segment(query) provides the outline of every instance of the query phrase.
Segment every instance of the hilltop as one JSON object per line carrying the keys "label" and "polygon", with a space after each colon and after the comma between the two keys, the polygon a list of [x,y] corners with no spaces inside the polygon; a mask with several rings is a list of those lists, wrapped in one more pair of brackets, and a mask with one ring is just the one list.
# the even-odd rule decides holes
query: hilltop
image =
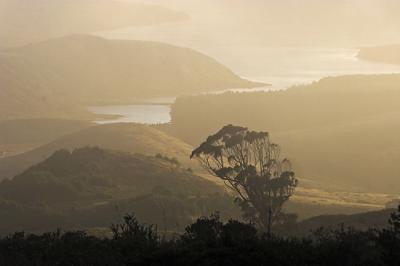
{"label": "hilltop", "polygon": [[347,215],[324,215],[313,217],[298,223],[296,226],[297,230],[294,234],[301,235],[306,235],[323,227],[333,229],[340,229],[342,226],[349,227],[359,230],[368,230],[369,228],[380,229],[387,228],[389,225],[388,221],[391,213],[395,212],[396,209],[386,209],[382,210],[361,213],[357,214]]}
{"label": "hilltop", "polygon": [[0,212],[3,218],[0,224],[0,233],[5,233],[17,230],[48,230],[52,228],[80,228],[107,227],[113,222],[118,221],[120,215],[134,211],[146,221],[176,229],[178,222],[183,226],[192,221],[192,218],[207,214],[220,208],[228,212],[231,201],[230,197],[224,196],[224,191],[221,187],[162,157],[107,150],[94,147],[86,147],[72,151],[58,150],[45,160],[33,166],[11,179],[3,180],[0,184]]}
{"label": "hilltop", "polygon": [[66,150],[58,150],[44,161],[31,167],[19,175],[10,180],[4,180],[0,186],[0,198],[26,204],[45,203],[52,206],[64,203],[70,205],[77,202],[92,202],[136,197],[147,194],[158,188],[164,188],[178,194],[185,194],[192,195],[218,192],[219,188],[215,184],[178,167],[163,159],[152,156],[147,156],[87,147],[78,149],[71,152]]}
{"label": "hilltop", "polygon": [[83,129],[77,132],[66,135],[32,150],[15,156],[0,159],[0,179],[11,178],[47,158],[56,151],[62,149],[66,149],[71,150],[87,146],[94,146],[107,149],[116,150],[134,153],[140,153],[152,156],[159,154],[173,158],[177,158],[182,165],[188,167],[198,167],[196,163],[190,161],[189,157],[192,147],[180,140],[150,126],[135,124],[112,124],[108,125],[98,125]]}
{"label": "hilltop", "polygon": [[0,53],[0,82],[2,86],[0,93],[0,99],[8,99],[0,104],[0,120],[15,118],[44,117],[90,117],[86,109],[87,105],[100,104],[125,103],[144,98],[182,95],[229,88],[239,88],[254,87],[260,85],[240,78],[231,71],[213,59],[193,50],[160,43],[140,41],[110,40],[87,35],[73,35],[6,50]]}

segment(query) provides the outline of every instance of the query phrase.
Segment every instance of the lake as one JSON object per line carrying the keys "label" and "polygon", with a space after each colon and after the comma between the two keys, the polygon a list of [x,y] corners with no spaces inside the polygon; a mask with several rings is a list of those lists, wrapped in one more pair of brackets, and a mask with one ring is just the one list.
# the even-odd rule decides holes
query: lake
{"label": "lake", "polygon": [[170,113],[170,105],[162,105],[154,104],[142,105],[137,104],[133,105],[122,105],[100,106],[94,106],[88,108],[92,113],[102,115],[107,115],[113,118],[107,119],[103,119],[94,121],[99,124],[120,123],[129,123],[133,122],[135,123],[154,124],[167,123],[171,120]]}
{"label": "lake", "polygon": [[[375,63],[357,59],[358,49],[353,47],[338,48],[328,47],[277,47],[256,45],[249,43],[222,41],[216,35],[211,38],[207,26],[196,20],[191,22],[169,23],[152,26],[135,27],[96,33],[96,35],[111,39],[130,39],[165,42],[170,44],[192,48],[216,59],[242,77],[252,80],[273,84],[267,88],[258,88],[254,90],[282,90],[294,85],[307,84],[328,76],[333,76],[355,74],[371,74],[400,73],[400,66],[387,64]],[[117,106],[106,106],[90,108],[92,112],[99,114],[109,114],[122,116],[116,119],[96,121],[100,123],[131,122],[146,123],[164,123],[169,121],[170,106],[166,105],[157,105],[159,99],[155,99],[152,103],[148,104]],[[233,91],[252,91],[237,89]],[[173,103],[174,96],[169,100]]]}

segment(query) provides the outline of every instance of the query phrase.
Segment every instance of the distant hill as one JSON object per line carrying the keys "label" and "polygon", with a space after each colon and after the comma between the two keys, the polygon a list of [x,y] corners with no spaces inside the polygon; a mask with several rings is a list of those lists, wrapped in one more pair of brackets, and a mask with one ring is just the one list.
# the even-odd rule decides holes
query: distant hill
{"label": "distant hill", "polygon": [[52,230],[56,228],[71,228],[80,229],[98,227],[108,227],[114,222],[118,222],[123,214],[135,212],[147,222],[156,223],[165,228],[174,229],[183,227],[195,217],[208,214],[219,209],[227,211],[233,208],[232,199],[226,195],[221,187],[180,167],[161,157],[106,150],[93,147],[85,147],[73,151],[59,150],[52,154],[49,158],[25,171],[11,180],[3,180],[0,184],[0,215],[5,218],[0,221],[0,234],[20,230],[36,231],[41,230]]}
{"label": "distant hill", "polygon": [[245,87],[254,87],[260,85],[240,78],[228,69],[211,58],[192,50],[159,43],[138,41],[107,40],[97,37],[85,35],[74,35],[7,50],[0,53],[0,82],[2,86],[0,93],[0,119],[39,117],[87,117],[86,106],[91,104],[112,103],[128,103],[141,98],[182,95],[229,88]]}
{"label": "distant hill", "polygon": [[189,156],[192,150],[191,146],[163,132],[148,126],[136,124],[113,124],[109,125],[101,125],[95,126],[61,137],[54,141],[33,150],[16,156],[0,159],[0,179],[11,178],[32,166],[39,163],[50,156],[51,154],[60,149],[67,149],[71,150],[87,146],[95,146],[103,148],[134,153],[140,153],[152,156],[159,154],[170,157],[176,157],[184,167],[197,167],[196,162],[189,161]]}
{"label": "distant hill", "polygon": [[42,202],[52,206],[62,203],[71,204],[71,202],[86,202],[91,203],[104,200],[130,198],[151,193],[154,189],[161,188],[167,189],[177,194],[187,194],[192,195],[222,191],[216,184],[206,180],[176,166],[163,159],[152,156],[139,155],[88,147],[72,151],[62,150],[57,151],[43,162],[31,167],[23,173],[10,180],[3,181],[0,186],[0,198],[11,200],[21,203],[30,204]]}
{"label": "distant hill", "polygon": [[388,221],[391,213],[395,212],[395,209],[387,209],[383,210],[357,214],[347,215],[324,215],[311,218],[298,223],[297,226],[297,232],[294,234],[301,235],[305,235],[322,227],[326,228],[335,229],[339,229],[343,226],[345,228],[352,227],[359,230],[366,230],[370,228],[374,228],[378,229],[387,228],[389,225]]}
{"label": "distant hill", "polygon": [[396,45],[389,45],[383,46],[369,47],[365,47],[361,48],[358,54],[358,56],[360,59],[377,62],[393,64],[400,64],[400,44]]}
{"label": "distant hill", "polygon": [[153,24],[165,22],[179,21],[188,19],[188,16],[183,13],[171,10],[163,7],[143,4],[109,0],[40,0],[30,1],[8,0],[0,0],[0,46],[17,46],[71,34],[82,33],[90,33],[96,31],[107,30],[122,27]]}
{"label": "distant hill", "polygon": [[208,136],[229,123],[247,126],[252,129],[269,131],[273,140],[281,145],[283,154],[291,159],[298,176],[321,181],[331,185],[349,186],[362,191],[393,193],[398,193],[400,186],[400,171],[397,165],[400,160],[400,107],[400,74],[391,75],[367,75],[327,78],[309,85],[291,88],[286,91],[265,93],[229,93],[221,95],[207,95],[178,98],[172,109],[172,124],[176,135],[195,146]]}
{"label": "distant hill", "polygon": [[37,147],[48,143],[64,135],[67,135],[93,125],[92,123],[84,121],[55,119],[34,119],[30,120],[26,119],[20,120],[12,120],[0,121],[0,158],[2,157],[14,155],[18,153],[22,153]]}

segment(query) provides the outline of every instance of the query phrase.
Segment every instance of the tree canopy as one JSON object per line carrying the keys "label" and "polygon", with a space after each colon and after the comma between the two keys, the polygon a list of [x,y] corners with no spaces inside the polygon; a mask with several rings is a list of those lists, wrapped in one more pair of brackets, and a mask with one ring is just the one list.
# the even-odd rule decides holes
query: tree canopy
{"label": "tree canopy", "polygon": [[227,125],[215,134],[208,137],[207,140],[192,152],[191,158],[197,158],[206,169],[212,174],[223,180],[225,184],[237,194],[236,202],[241,207],[244,218],[253,222],[263,229],[270,231],[271,225],[275,223],[282,217],[281,212],[283,204],[292,196],[299,180],[295,179],[295,174],[291,169],[290,161],[286,159],[280,160],[280,147],[276,144],[270,141],[269,133],[252,131],[244,127],[231,125]]}

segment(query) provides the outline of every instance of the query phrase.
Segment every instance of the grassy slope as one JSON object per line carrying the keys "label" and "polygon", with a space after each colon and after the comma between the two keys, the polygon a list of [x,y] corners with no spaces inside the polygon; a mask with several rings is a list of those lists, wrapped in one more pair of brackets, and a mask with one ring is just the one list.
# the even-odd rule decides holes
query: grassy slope
{"label": "grassy slope", "polygon": [[297,225],[297,229],[295,234],[301,235],[305,235],[312,231],[315,231],[321,227],[336,229],[340,229],[343,224],[346,228],[351,227],[361,230],[366,230],[370,228],[387,228],[389,225],[388,221],[391,213],[395,212],[395,209],[386,209],[382,210],[362,213],[350,215],[324,215],[315,217],[305,220],[301,222]]}
{"label": "grassy slope", "polygon": [[[177,192],[173,187],[185,187],[184,183],[178,186],[166,179],[164,183],[153,182],[155,175],[167,177],[176,172],[176,168],[161,159],[139,155],[132,155],[115,151],[107,151],[104,156],[101,152],[92,154],[84,149],[75,153],[62,152],[46,160],[54,151],[63,148],[72,149],[88,145],[105,147],[110,149],[144,153],[150,155],[160,153],[178,157],[183,167],[178,171],[183,178],[195,175],[184,170],[190,162],[186,159],[192,147],[148,126],[121,124],[92,127],[62,138],[54,142],[24,154],[0,160],[0,169],[11,176],[17,172],[24,172],[12,181],[5,182],[1,195],[0,210],[12,216],[0,223],[0,232],[9,232],[15,230],[47,230],[61,226],[68,228],[79,228],[104,227],[115,221],[124,213],[133,211],[146,222],[155,223],[176,230],[176,220],[180,221],[180,228],[200,215],[208,215],[215,211],[221,211],[225,218],[233,217],[238,218],[240,213],[233,205],[233,199],[226,196],[212,196],[208,194],[214,190],[196,184],[196,198],[175,196],[161,190],[151,191],[156,184],[161,184],[170,191]],[[300,219],[305,219],[316,215],[345,213],[349,214],[382,208],[391,198],[386,195],[347,193],[339,188],[328,189],[322,185],[309,180],[301,180],[301,186],[285,209],[298,214]],[[10,223],[12,219],[25,220],[17,224]],[[200,178],[207,184],[217,187],[215,183]],[[66,206],[76,206],[72,209],[65,211]],[[130,175],[142,178],[129,179]],[[35,203],[39,198],[41,202],[39,205]],[[56,205],[63,209],[52,208]],[[53,206],[50,210],[45,206]],[[44,216],[47,222],[43,223]],[[126,184],[126,180],[132,180]]]}
{"label": "grassy slope", "polygon": [[130,124],[114,124],[110,125],[104,125],[91,127],[69,135],[60,138],[48,144],[42,146],[26,153],[11,157],[0,159],[0,175],[2,179],[6,178],[10,178],[45,159],[58,149],[73,149],[88,146],[97,146],[103,148],[144,154],[149,155],[155,155],[158,153],[172,157],[176,157],[183,165],[196,167],[195,163],[189,161],[189,156],[192,149],[191,146],[179,140],[149,126]]}
{"label": "grassy slope", "polygon": [[[184,226],[200,215],[206,215],[219,210],[225,219],[240,217],[238,209],[233,205],[233,198],[225,195],[221,187],[182,168],[176,167],[164,160],[156,157],[94,148],[82,148],[74,151],[59,150],[44,161],[31,167],[10,181],[6,180],[0,183],[0,213],[7,213],[7,218],[0,223],[0,233],[18,230],[50,230],[57,227],[77,229],[99,227],[105,227],[118,220],[121,215],[132,211],[145,222],[158,224],[161,228],[171,230],[182,230]],[[295,233],[307,232],[321,225],[335,225],[345,220],[350,225],[360,226],[375,225],[377,220],[382,221],[382,216],[370,220],[368,215],[360,224],[351,216],[326,216],[303,220],[316,215],[345,213],[349,214],[376,209],[381,199],[374,198],[375,206],[368,202],[376,195],[354,194],[321,190],[310,184],[312,188],[299,188],[295,196],[285,209],[290,212],[296,212],[302,220]],[[12,219],[17,219],[19,223],[11,223]]]}
{"label": "grassy slope", "polygon": [[[59,139],[28,152],[11,157],[0,159],[0,176],[3,178],[10,178],[18,174],[49,157],[55,151],[61,149],[73,149],[88,146],[95,146],[115,150],[153,155],[159,153],[172,157],[178,158],[184,168],[190,167],[207,179],[218,183],[215,177],[202,175],[202,170],[195,161],[190,161],[188,157],[192,150],[191,146],[152,127],[132,124],[118,124],[116,125],[110,125],[94,126],[66,136],[60,137]],[[347,193],[341,188],[337,188],[330,186],[330,190],[321,184],[307,180],[302,180],[301,185],[291,203],[288,206],[288,211],[296,211],[301,219],[322,214],[353,213],[369,210],[374,210],[384,207],[385,203],[393,198],[389,197],[391,196],[374,194],[363,196]]]}
{"label": "grassy slope", "polygon": [[377,75],[373,76],[348,76],[326,79],[308,86],[290,89],[284,92],[242,94],[229,94],[214,96],[189,97],[178,99],[172,111],[173,124],[178,136],[195,145],[227,123],[240,124],[256,130],[265,130],[270,132],[274,141],[282,145],[285,156],[291,158],[299,176],[320,180],[330,185],[338,185],[376,192],[398,193],[400,183],[398,179],[400,172],[396,166],[400,158],[400,123],[400,108],[398,104],[400,97],[400,75]]}
{"label": "grassy slope", "polygon": [[42,162],[28,169],[11,180],[6,180],[0,183],[0,212],[4,218],[0,223],[0,233],[11,232],[17,230],[50,230],[57,227],[70,228],[85,228],[99,226],[107,227],[113,222],[117,222],[121,215],[133,211],[138,212],[139,216],[151,223],[164,223],[166,218],[162,216],[162,210],[168,217],[168,226],[175,228],[177,223],[184,225],[192,221],[192,215],[196,217],[202,214],[203,208],[213,208],[221,205],[219,197],[215,198],[215,193],[224,194],[223,190],[217,185],[182,168],[177,167],[162,158],[94,148],[83,148],[72,151],[59,150]]}
{"label": "grassy slope", "polygon": [[122,199],[147,195],[155,189],[165,189],[177,194],[185,194],[194,195],[203,193],[207,194],[222,191],[215,183],[208,181],[185,170],[176,167],[165,160],[151,156],[147,156],[87,147],[74,150],[73,152],[62,150],[57,151],[44,161],[31,167],[11,180],[7,180],[1,184],[0,191],[2,198],[15,201],[20,203],[31,204],[42,202],[52,206],[62,203],[66,204],[87,202],[92,203],[114,199]]}

